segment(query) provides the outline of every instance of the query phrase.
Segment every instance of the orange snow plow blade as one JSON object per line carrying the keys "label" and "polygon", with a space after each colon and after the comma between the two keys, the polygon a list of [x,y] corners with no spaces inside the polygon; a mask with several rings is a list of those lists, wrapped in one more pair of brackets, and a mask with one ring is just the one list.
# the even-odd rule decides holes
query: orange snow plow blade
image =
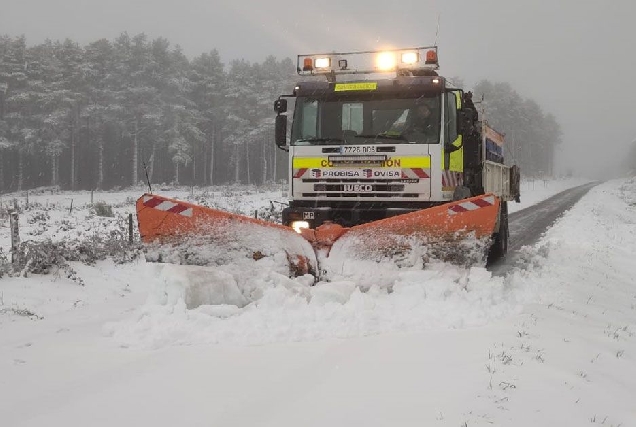
{"label": "orange snow plow blade", "polygon": [[402,251],[418,244],[432,246],[455,242],[468,238],[484,241],[490,238],[495,230],[499,213],[500,201],[498,197],[488,194],[441,205],[348,228],[344,228],[336,224],[325,224],[314,230],[304,228],[301,233],[315,248],[329,254],[333,246],[339,249],[339,257],[343,252],[361,254],[372,252],[383,254]]}
{"label": "orange snow plow blade", "polygon": [[291,228],[252,218],[157,195],[145,194],[137,200],[136,207],[139,231],[142,240],[146,245],[146,256],[149,261],[169,262],[179,264],[202,265],[219,265],[233,263],[238,259],[250,258],[257,261],[265,257],[271,257],[280,262],[286,263],[290,274],[296,276],[308,273],[313,273],[316,269],[315,255],[310,245]]}
{"label": "orange snow plow blade", "polygon": [[[471,198],[445,204],[348,228],[332,223],[326,223],[314,229],[301,229],[301,235],[288,227],[248,217],[152,194],[145,194],[138,199],[136,207],[140,234],[146,248],[146,258],[151,261],[196,265],[211,265],[240,264],[240,260],[258,261],[266,257],[276,260],[289,275],[297,276],[309,273],[316,276],[319,269],[316,254],[327,257],[331,254],[333,258],[353,256],[370,259],[403,253],[419,246],[431,247],[433,255],[449,243],[451,258],[458,252],[456,248],[457,243],[472,239],[482,242],[488,241],[495,230],[499,214],[500,202],[499,198],[491,194]],[[476,248],[483,255],[484,244]]]}

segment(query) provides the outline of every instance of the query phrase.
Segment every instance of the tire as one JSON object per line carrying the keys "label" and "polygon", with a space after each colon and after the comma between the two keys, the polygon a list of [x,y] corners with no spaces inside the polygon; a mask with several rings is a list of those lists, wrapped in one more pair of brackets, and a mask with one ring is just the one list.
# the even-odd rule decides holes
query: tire
{"label": "tire", "polygon": [[487,264],[490,265],[504,258],[508,250],[509,229],[508,222],[508,215],[507,202],[501,202],[500,223],[498,232],[493,234],[492,239],[492,243],[489,249],[487,257]]}
{"label": "tire", "polygon": [[468,187],[461,185],[463,186],[457,186],[454,191],[453,196],[453,201],[456,201],[472,197],[472,193],[470,189]]}

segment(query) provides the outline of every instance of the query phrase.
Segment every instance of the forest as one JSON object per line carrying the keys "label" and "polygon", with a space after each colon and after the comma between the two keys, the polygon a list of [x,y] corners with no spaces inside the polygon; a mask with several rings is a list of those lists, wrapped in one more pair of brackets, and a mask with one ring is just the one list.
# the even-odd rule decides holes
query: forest
{"label": "forest", "polygon": [[[0,36],[0,193],[49,186],[70,190],[116,189],[145,182],[201,186],[233,183],[260,184],[287,179],[287,156],[274,145],[274,119],[273,102],[279,95],[289,93],[299,78],[291,58],[278,59],[270,55],[261,63],[236,58],[225,64],[215,48],[191,59],[165,38],[148,39],[143,33],[133,36],[123,33],[113,41],[101,39],[84,46],[70,40],[45,42],[30,47],[25,37]],[[520,96],[509,84],[483,80],[473,88],[474,98],[490,123],[506,136],[506,162],[520,165],[523,175],[552,175],[555,147],[561,142],[561,129],[555,117],[543,111],[534,100]]]}

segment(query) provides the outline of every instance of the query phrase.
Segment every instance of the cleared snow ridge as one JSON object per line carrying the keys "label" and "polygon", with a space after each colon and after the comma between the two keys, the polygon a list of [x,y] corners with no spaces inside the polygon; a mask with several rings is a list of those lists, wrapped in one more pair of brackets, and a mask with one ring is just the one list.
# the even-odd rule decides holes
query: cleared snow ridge
{"label": "cleared snow ridge", "polygon": [[[412,259],[409,267],[397,267],[394,262],[363,261],[343,254],[330,257],[332,272],[328,282],[319,282],[312,287],[313,277],[291,279],[280,273],[280,269],[270,257],[246,265],[244,260],[213,267],[182,266],[165,264],[146,264],[147,279],[151,286],[151,296],[134,318],[107,325],[104,331],[124,345],[155,348],[167,345],[185,345],[219,343],[256,344],[365,336],[388,332],[413,332],[441,328],[464,328],[484,325],[495,320],[521,312],[523,304],[537,301],[542,292],[533,280],[513,275],[505,278],[495,277],[483,267],[466,268],[442,262],[426,264],[425,268]],[[550,185],[539,182],[528,197],[533,200],[541,200],[561,190],[560,183]],[[537,250],[528,248],[525,258],[540,265],[544,248]],[[347,272],[340,276],[332,271]],[[575,184],[566,182],[563,187]]]}

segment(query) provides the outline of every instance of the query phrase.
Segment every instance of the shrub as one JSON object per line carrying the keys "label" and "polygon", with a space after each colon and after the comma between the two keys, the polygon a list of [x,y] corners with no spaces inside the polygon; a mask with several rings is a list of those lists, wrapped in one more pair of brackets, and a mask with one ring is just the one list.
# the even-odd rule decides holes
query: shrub
{"label": "shrub", "polygon": [[140,244],[118,239],[96,237],[89,240],[83,241],[74,240],[55,242],[50,240],[38,242],[32,241],[26,241],[21,243],[18,250],[16,262],[9,264],[5,256],[0,251],[0,259],[2,263],[0,270],[0,278],[3,274],[25,276],[29,274],[48,274],[60,271],[64,272],[66,277],[83,286],[84,282],[73,268],[69,265],[69,261],[77,261],[89,265],[93,265],[98,261],[110,258],[116,263],[120,264],[133,261],[142,253]]}
{"label": "shrub", "polygon": [[114,217],[113,211],[111,206],[106,203],[102,201],[99,201],[94,204],[92,208],[92,212],[96,215],[102,217]]}

